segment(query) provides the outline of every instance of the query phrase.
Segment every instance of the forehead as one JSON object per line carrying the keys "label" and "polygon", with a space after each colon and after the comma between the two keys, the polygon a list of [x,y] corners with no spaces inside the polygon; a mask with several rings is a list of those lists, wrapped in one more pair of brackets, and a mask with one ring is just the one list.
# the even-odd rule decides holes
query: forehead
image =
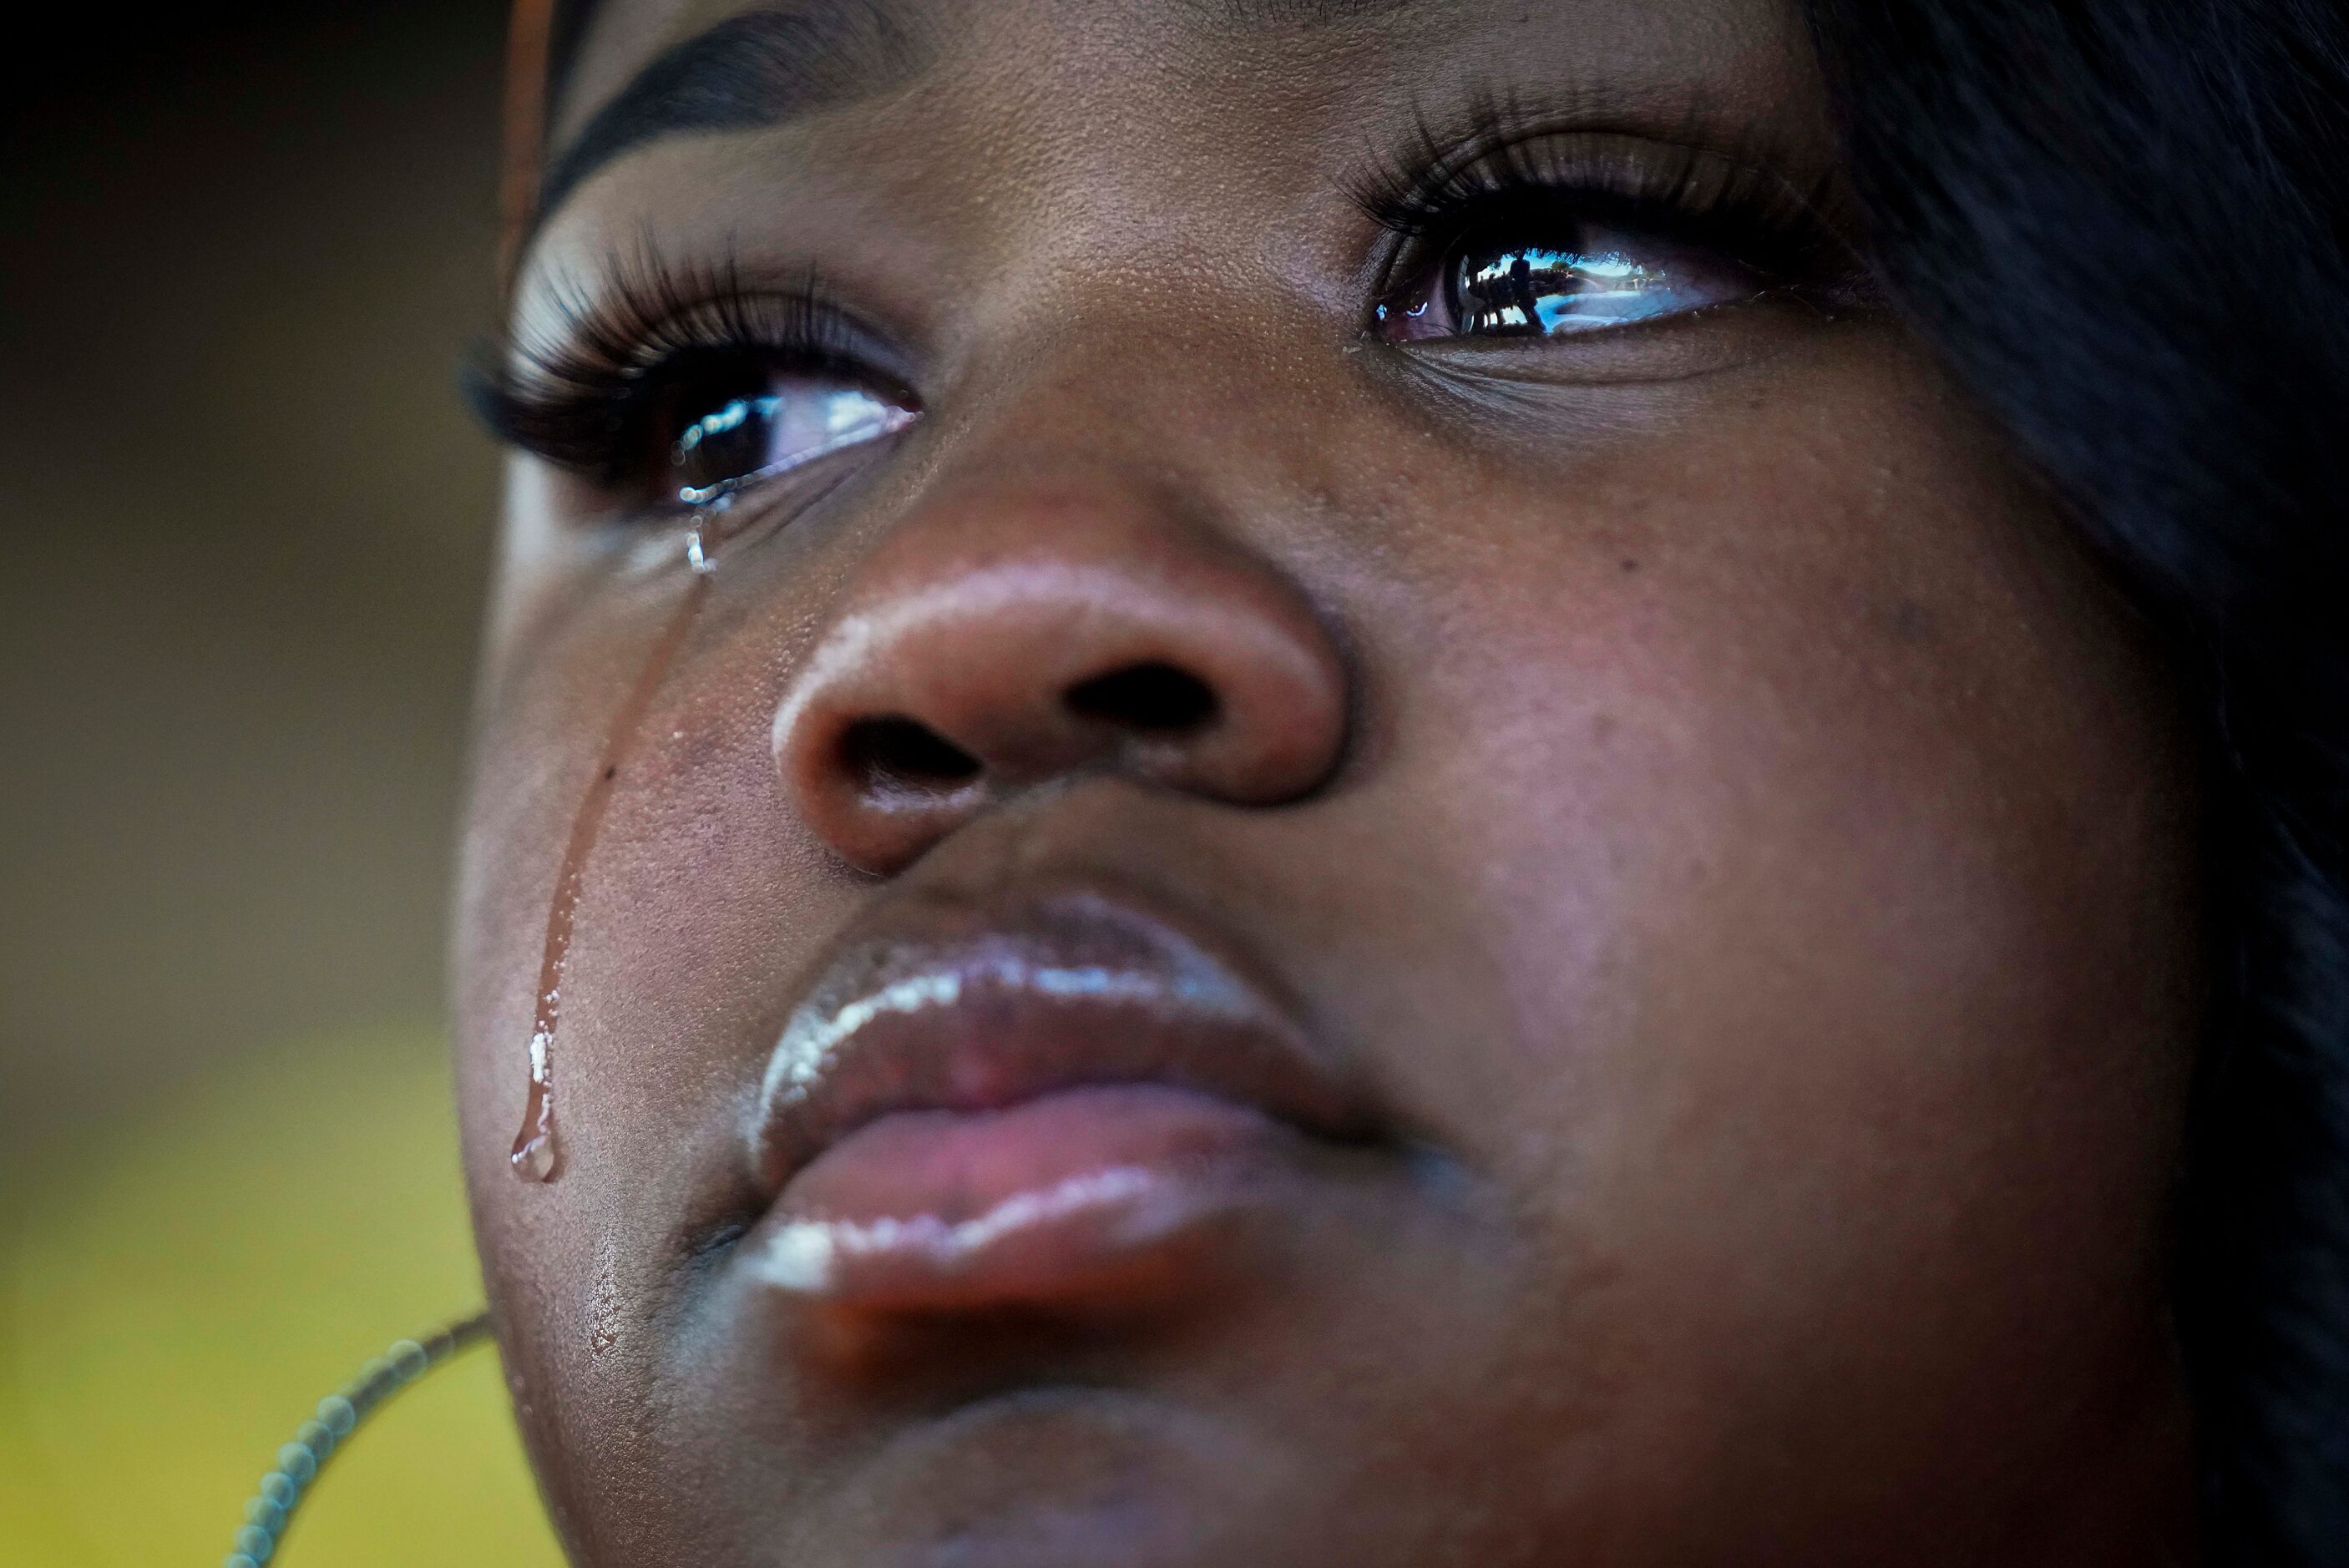
{"label": "forehead", "polygon": [[926,54],[971,49],[989,33],[1031,26],[1101,42],[1119,36],[1174,37],[1188,47],[1237,52],[1315,42],[1342,44],[1370,35],[1440,46],[1446,32],[1535,35],[1584,34],[1584,55],[1593,67],[1643,36],[1671,35],[1690,45],[1760,57],[1789,54],[1801,38],[1795,0],[557,0],[552,34],[553,146],[564,147],[648,64],[732,17],[788,18],[814,52],[853,49],[877,35],[893,36]]}
{"label": "forehead", "polygon": [[[788,0],[782,4],[746,4],[741,0],[557,0],[552,29],[551,62],[565,108],[577,117],[617,90],[628,68],[657,55],[662,48],[728,16],[751,11],[798,15],[845,24],[920,26],[925,31],[968,29],[1010,14],[1050,9],[1035,0]],[[1464,8],[1449,0],[1153,0],[1149,7],[1164,16],[1205,26],[1259,29],[1310,29],[1340,26],[1402,11],[1439,12]],[[1089,0],[1073,20],[1093,26],[1132,25],[1133,8],[1111,0]],[[1531,10],[1566,10],[1537,2]]]}
{"label": "forehead", "polygon": [[1279,120],[1273,101],[1372,92],[1415,114],[1421,89],[1564,101],[1579,97],[1596,115],[1624,111],[1651,130],[1677,116],[1691,125],[1773,119],[1778,141],[1817,144],[1825,132],[1795,0],[570,0],[554,17],[554,98],[541,214],[552,212],[588,177],[649,144],[698,133],[763,129],[901,91],[956,63],[988,56],[1012,64],[984,74],[1005,113],[1049,115],[1053,101],[1114,107],[1119,90],[1172,88],[1185,108],[1217,99],[1269,125]]}

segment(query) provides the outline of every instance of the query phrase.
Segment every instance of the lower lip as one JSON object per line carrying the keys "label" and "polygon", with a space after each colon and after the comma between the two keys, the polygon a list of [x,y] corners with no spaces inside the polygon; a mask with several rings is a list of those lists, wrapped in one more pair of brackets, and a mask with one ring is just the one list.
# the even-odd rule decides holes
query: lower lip
{"label": "lower lip", "polygon": [[1199,1092],[1157,1084],[1072,1088],[997,1111],[908,1111],[882,1118],[842,1140],[792,1178],[748,1250],[759,1279],[775,1289],[843,1308],[876,1312],[941,1313],[1129,1296],[1166,1283],[1174,1244],[1237,1201],[1245,1166],[1294,1133],[1265,1113]]}

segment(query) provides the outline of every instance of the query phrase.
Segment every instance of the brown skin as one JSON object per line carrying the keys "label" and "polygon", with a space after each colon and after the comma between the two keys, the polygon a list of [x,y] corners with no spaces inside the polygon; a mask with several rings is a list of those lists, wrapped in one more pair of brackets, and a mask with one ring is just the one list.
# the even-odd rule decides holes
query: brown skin
{"label": "brown skin", "polygon": [[[564,1537],[580,1563],[2075,1564],[2189,1559],[2188,1439],[2163,1301],[2164,1228],[2197,1013],[2189,748],[2143,639],[1999,447],[1889,318],[1765,301],[1588,344],[1392,346],[1366,335],[1382,236],[1346,194],[1368,149],[1407,141],[1414,107],[1571,81],[1639,99],[1652,133],[1829,157],[1796,19],[1756,0],[1426,5],[1266,29],[1160,0],[994,0],[934,10],[930,62],[898,89],[777,129],[661,140],[589,181],[539,236],[516,297],[523,324],[549,317],[550,284],[649,228],[672,258],[736,247],[749,271],[855,279],[852,304],[901,347],[926,418],[792,519],[734,552],[657,696],[590,868],[563,1001],[559,1180],[532,1186],[508,1171],[545,912],[571,816],[623,694],[685,582],[599,521],[611,498],[532,459],[512,468],[457,938],[463,1139],[482,1254],[526,1437]],[[1220,933],[1362,1088],[1384,1134],[1312,1220],[1239,1236],[1174,1307],[1066,1322],[954,1319],[900,1330],[878,1355],[813,1351],[743,1305],[727,1243],[768,1201],[744,1168],[739,1118],[782,1016],[836,941],[915,902],[974,904],[1040,886],[1112,890]],[[1236,760],[1066,747],[1046,731],[1066,682],[1137,626],[1266,732]],[[988,788],[909,822],[867,799],[781,711],[979,726]],[[658,51],[732,9],[609,0],[559,136]]]}

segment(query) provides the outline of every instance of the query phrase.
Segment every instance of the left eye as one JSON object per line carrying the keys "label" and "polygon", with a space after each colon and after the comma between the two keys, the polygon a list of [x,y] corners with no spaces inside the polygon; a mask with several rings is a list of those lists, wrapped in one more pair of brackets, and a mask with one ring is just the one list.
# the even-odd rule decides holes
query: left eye
{"label": "left eye", "polygon": [[682,407],[668,454],[670,482],[678,500],[689,505],[707,504],[750,484],[900,430],[915,418],[913,410],[853,382],[831,377],[775,375],[755,388],[692,399]]}
{"label": "left eye", "polygon": [[1751,271],[1701,246],[1588,223],[1532,244],[1522,235],[1469,236],[1398,295],[1376,308],[1376,330],[1391,342],[1468,337],[1554,337],[1632,325],[1750,299],[1762,292],[1762,281]]}

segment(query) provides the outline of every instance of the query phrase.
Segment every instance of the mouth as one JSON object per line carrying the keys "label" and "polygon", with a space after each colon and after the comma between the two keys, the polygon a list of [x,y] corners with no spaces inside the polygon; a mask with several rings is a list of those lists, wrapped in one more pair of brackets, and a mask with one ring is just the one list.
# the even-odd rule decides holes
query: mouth
{"label": "mouth", "polygon": [[771,1206],[744,1241],[743,1264],[762,1285],[811,1302],[857,1312],[935,1314],[1143,1297],[1177,1285],[1223,1219],[1271,1201],[1340,1144],[1361,1142],[1370,1124],[1355,1096],[1288,1013],[1205,945],[1153,916],[1087,893],[1028,905],[1006,917],[932,917],[928,929],[858,943],[835,957],[792,1015],[771,1057],[745,1131],[751,1159]]}

